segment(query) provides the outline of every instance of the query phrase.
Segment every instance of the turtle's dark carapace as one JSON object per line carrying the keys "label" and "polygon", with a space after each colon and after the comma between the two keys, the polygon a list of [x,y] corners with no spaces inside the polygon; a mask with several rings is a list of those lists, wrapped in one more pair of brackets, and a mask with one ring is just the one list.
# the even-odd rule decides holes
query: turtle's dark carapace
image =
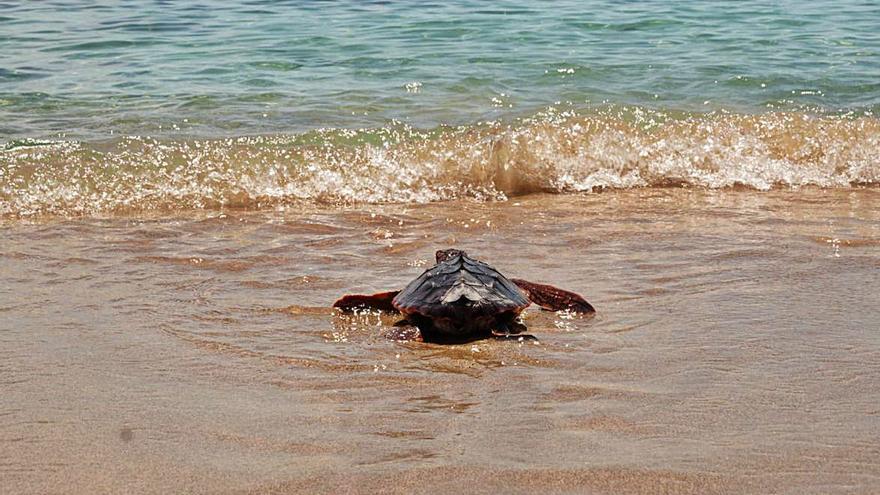
{"label": "turtle's dark carapace", "polygon": [[438,252],[437,259],[441,261],[408,284],[394,299],[392,303],[400,312],[412,320],[420,321],[426,331],[453,335],[487,333],[510,324],[519,313],[530,304],[524,293],[512,282],[489,265],[469,257],[463,251],[447,250]]}

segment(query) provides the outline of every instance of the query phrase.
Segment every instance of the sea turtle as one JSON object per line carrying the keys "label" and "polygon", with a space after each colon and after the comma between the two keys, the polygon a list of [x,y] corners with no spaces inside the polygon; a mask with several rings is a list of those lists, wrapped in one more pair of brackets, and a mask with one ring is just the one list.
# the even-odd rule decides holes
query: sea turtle
{"label": "sea turtle", "polygon": [[579,313],[592,313],[596,310],[578,294],[547,285],[534,283],[519,279],[509,279],[488,264],[471,258],[463,251],[454,248],[436,251],[436,264],[408,284],[403,290],[383,292],[371,295],[345,295],[332,305],[342,310],[373,309],[400,313],[406,318],[397,326],[416,326],[425,340],[444,341],[462,341],[494,335],[511,334],[524,327],[516,322],[517,317],[531,302],[551,311],[568,310]]}

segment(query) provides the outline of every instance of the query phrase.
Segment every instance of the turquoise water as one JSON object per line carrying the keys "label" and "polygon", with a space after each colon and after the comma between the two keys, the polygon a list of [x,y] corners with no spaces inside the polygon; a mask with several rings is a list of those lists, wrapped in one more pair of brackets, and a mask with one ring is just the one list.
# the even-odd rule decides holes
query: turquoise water
{"label": "turquoise water", "polygon": [[493,3],[463,0],[436,3],[381,1],[259,1],[237,2],[215,0],[199,2],[128,1],[124,2],[2,2],[0,10],[0,142],[34,138],[98,139],[120,134],[208,137],[300,132],[321,127],[386,127],[393,119],[421,128],[534,115],[549,106],[583,111],[609,104],[691,112],[725,109],[739,114],[778,109],[817,112],[873,112],[880,104],[880,6],[875,2],[842,1],[791,2],[538,2],[519,0]]}
{"label": "turquoise water", "polygon": [[880,4],[874,2],[549,2],[456,0],[442,3],[338,1],[238,2],[215,0],[204,2],[0,2],[0,217],[230,207],[286,207],[301,203],[422,202],[455,199],[498,200],[539,191],[556,193],[671,186],[709,188],[856,187],[880,185]]}

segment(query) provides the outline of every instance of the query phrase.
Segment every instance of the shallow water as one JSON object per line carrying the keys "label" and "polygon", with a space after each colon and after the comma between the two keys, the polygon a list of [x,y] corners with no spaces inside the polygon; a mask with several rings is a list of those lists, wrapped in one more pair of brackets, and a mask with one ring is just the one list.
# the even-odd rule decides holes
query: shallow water
{"label": "shallow water", "polygon": [[[13,492],[317,492],[407,493],[467,487],[475,492],[535,493],[873,493],[880,484],[880,390],[880,295],[880,192],[876,189],[725,190],[646,188],[582,195],[529,195],[502,202],[453,201],[418,205],[301,206],[280,211],[227,210],[6,221],[0,243],[0,470],[5,488]],[[426,267],[436,248],[460,247],[505,273],[578,291],[599,309],[596,317],[580,318],[528,309],[523,319],[536,340],[485,341],[449,346],[388,340],[393,316],[335,316],[327,307],[342,293],[398,288]]]}
{"label": "shallow water", "polygon": [[37,2],[3,2],[0,17],[0,142],[31,138],[100,139],[122,134],[213,137],[298,132],[322,127],[385,128],[393,118],[423,129],[529,115],[548,106],[581,109],[607,102],[666,110],[704,111],[724,108],[741,114],[768,109],[875,112],[880,104],[880,40],[877,28],[880,6],[860,0],[797,2],[740,1],[736,3],[645,1],[639,3],[507,0],[489,5],[475,0],[452,0],[439,3],[347,0],[335,2],[206,0],[198,2],[76,2],[52,0]]}

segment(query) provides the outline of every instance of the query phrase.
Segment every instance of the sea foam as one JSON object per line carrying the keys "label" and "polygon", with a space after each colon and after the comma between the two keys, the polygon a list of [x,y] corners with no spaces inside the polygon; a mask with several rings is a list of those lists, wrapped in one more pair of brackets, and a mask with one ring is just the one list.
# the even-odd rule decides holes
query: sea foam
{"label": "sea foam", "polygon": [[750,115],[724,113],[678,116],[636,108],[582,115],[548,112],[509,123],[494,122],[421,130],[395,123],[383,128],[358,130],[327,129],[296,135],[251,136],[228,139],[157,139],[146,137],[126,137],[106,142],[73,142],[13,143],[0,153],[0,215],[16,217],[44,214],[83,215],[105,212],[218,208],[267,208],[306,202],[321,203],[419,203],[464,198],[495,201],[533,192],[570,193],[622,188],[649,187],[751,188],[759,190],[810,185],[829,188],[878,185],[880,178],[880,120],[870,116],[818,116],[802,113],[769,113]]}

